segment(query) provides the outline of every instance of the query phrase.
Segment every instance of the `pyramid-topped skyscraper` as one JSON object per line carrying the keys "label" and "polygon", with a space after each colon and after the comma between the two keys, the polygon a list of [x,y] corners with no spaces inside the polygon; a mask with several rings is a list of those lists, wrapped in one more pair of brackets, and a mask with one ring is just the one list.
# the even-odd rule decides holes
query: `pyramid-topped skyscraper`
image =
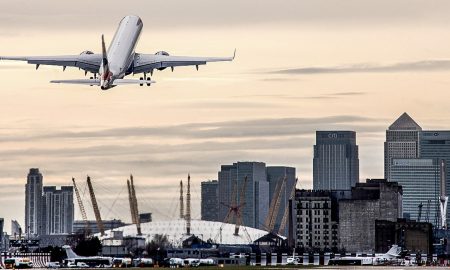
{"label": "pyramid-topped skyscraper", "polygon": [[418,158],[420,154],[419,149],[419,139],[422,129],[405,111],[386,131],[386,141],[384,145],[384,167],[385,171],[384,175],[387,180],[390,180],[390,170],[392,159],[396,158],[399,159],[409,159]]}

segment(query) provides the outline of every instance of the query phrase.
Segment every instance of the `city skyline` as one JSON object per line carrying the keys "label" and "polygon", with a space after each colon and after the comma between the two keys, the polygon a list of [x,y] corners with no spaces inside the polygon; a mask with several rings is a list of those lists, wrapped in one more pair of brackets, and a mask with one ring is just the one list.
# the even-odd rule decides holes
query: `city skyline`
{"label": "city skyline", "polygon": [[[9,12],[0,16],[1,55],[47,55],[53,53],[79,53],[85,50],[99,52],[101,32],[109,42],[120,18],[129,14],[139,14],[144,21],[144,35],[140,41],[137,51],[156,52],[162,49],[174,54],[199,55],[230,55],[237,47],[237,55],[234,63],[200,66],[201,72],[188,68],[155,72],[154,78],[158,83],[149,88],[126,87],[103,94],[88,87],[48,85],[50,79],[77,78],[85,74],[75,69],[39,68],[11,62],[0,62],[0,72],[2,76],[0,134],[1,178],[0,201],[0,217],[19,220],[23,226],[23,211],[13,211],[24,207],[23,188],[28,168],[40,168],[48,185],[70,185],[72,176],[84,183],[87,174],[92,176],[105,219],[118,216],[129,219],[124,190],[127,176],[132,173],[136,176],[137,196],[142,198],[143,211],[153,211],[155,220],[166,219],[176,208],[179,181],[192,173],[193,217],[200,217],[200,181],[216,178],[217,166],[240,160],[262,161],[268,164],[294,167],[299,177],[298,188],[312,188],[312,171],[314,136],[315,130],[354,130],[359,138],[360,179],[383,177],[383,146],[385,129],[405,111],[427,130],[450,129],[450,108],[444,103],[450,96],[448,90],[450,65],[449,61],[448,2],[437,0],[433,6],[426,1],[347,1],[346,6],[339,1],[228,1],[212,3],[204,0],[197,0],[187,3],[131,1],[129,5],[115,6],[106,1],[63,3],[45,0],[35,5],[21,0],[5,2],[3,8]],[[98,9],[103,9],[108,16],[99,16]],[[115,201],[117,209],[109,209]],[[75,206],[76,218],[81,218]],[[160,12],[141,12],[156,9]]]}

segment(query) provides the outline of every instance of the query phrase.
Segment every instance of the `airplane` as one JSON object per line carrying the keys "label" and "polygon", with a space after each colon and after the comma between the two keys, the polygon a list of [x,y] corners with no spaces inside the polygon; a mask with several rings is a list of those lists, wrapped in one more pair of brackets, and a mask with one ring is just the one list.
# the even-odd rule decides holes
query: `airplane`
{"label": "airplane", "polygon": [[380,265],[387,264],[397,259],[400,255],[403,249],[397,245],[392,245],[391,249],[387,253],[383,254],[377,254],[373,257],[351,256],[347,256],[339,258],[330,259],[328,265]]}
{"label": "airplane", "polygon": [[[170,67],[173,72],[174,67],[185,66],[195,66],[198,71],[199,65],[204,65],[209,62],[231,61],[235,59],[236,49],[232,57],[204,57],[172,56],[165,51],[160,51],[154,54],[148,54],[136,53],[135,49],[143,27],[143,22],[138,16],[130,15],[122,19],[110,44],[107,51],[103,34],[101,38],[102,42],[102,54],[96,54],[91,51],[84,51],[78,55],[50,56],[0,56],[0,60],[6,60],[25,61],[29,64],[36,64],[36,71],[40,65],[44,65],[63,66],[63,71],[68,67],[77,67],[85,71],[85,77],[89,71],[95,75],[89,79],[65,80],[52,80],[51,83],[59,83],[89,85],[99,86],[103,91],[119,85],[136,84],[149,86],[154,82],[147,75],[149,72],[152,76],[154,69],[163,70]],[[129,79],[125,79],[125,76],[132,74],[142,74],[144,75],[139,80]]]}
{"label": "airplane", "polygon": [[113,259],[112,257],[90,256],[80,256],[75,253],[70,246],[66,245],[62,247],[65,251],[67,256],[67,260],[68,264],[70,263],[76,266],[77,265],[83,263],[91,267],[111,267],[113,263]]}

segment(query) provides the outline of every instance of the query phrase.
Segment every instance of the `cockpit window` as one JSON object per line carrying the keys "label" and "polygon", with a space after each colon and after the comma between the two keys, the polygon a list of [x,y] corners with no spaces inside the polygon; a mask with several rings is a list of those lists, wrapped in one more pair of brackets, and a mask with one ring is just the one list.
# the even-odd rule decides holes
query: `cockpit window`
{"label": "cockpit window", "polygon": [[142,24],[142,20],[139,18],[136,25],[138,26]]}

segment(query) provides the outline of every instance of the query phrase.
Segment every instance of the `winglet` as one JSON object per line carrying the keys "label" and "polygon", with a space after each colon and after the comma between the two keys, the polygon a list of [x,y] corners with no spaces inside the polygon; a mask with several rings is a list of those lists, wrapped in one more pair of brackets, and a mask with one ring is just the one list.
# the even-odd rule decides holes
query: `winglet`
{"label": "winglet", "polygon": [[235,59],[236,53],[236,49],[235,47],[234,53],[232,59],[233,61]]}

